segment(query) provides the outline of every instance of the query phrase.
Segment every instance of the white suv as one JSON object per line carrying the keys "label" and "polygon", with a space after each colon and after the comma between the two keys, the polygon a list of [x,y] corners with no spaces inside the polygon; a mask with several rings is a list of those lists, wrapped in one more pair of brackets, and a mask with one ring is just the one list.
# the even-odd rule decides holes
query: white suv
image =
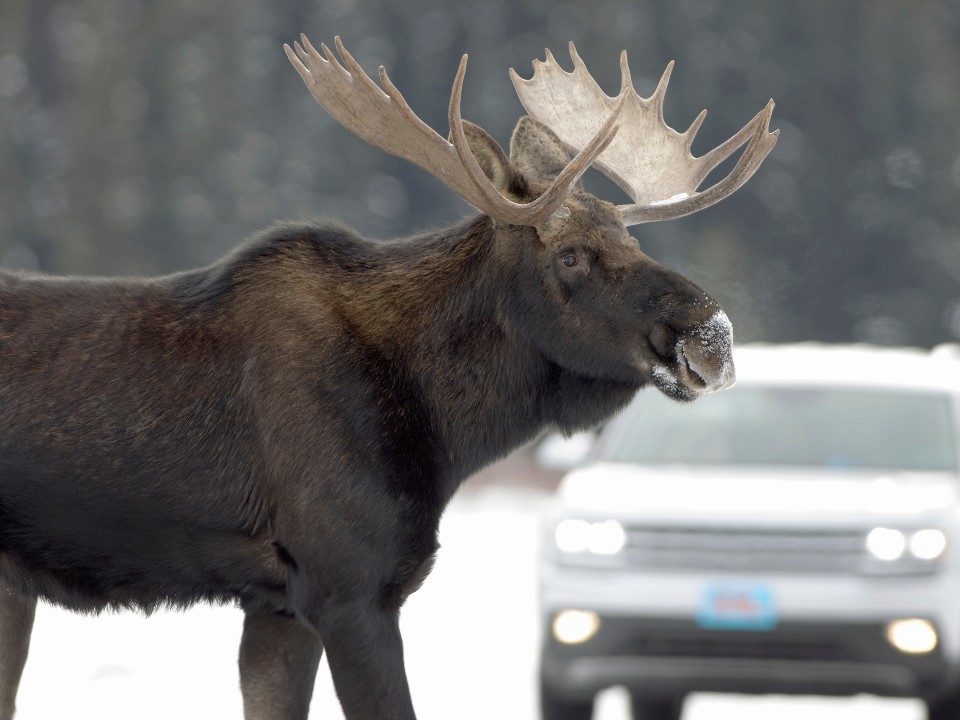
{"label": "white suv", "polygon": [[684,696],[691,691],[916,696],[927,702],[930,720],[958,720],[960,704],[960,350],[948,345],[931,352],[801,344],[792,346],[747,346],[735,352],[738,381],[734,388],[682,406],[648,390],[601,432],[589,463],[564,478],[543,536],[540,601],[544,631],[541,670],[542,707],[545,720],[589,719],[595,693],[616,684],[628,688],[637,720],[679,719]]}

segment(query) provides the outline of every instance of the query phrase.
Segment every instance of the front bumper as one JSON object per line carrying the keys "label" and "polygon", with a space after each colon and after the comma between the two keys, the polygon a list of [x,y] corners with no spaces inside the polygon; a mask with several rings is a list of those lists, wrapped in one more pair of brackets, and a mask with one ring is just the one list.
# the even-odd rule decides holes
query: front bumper
{"label": "front bumper", "polygon": [[908,655],[893,648],[885,639],[885,622],[782,622],[770,630],[714,630],[701,628],[692,620],[601,615],[600,631],[590,640],[580,645],[564,645],[553,639],[548,629],[544,636],[541,672],[545,684],[559,694],[571,698],[586,698],[607,687],[620,684],[637,693],[678,696],[693,691],[838,695],[869,693],[885,696],[934,698],[957,686],[959,668],[947,660],[939,648],[923,655]]}

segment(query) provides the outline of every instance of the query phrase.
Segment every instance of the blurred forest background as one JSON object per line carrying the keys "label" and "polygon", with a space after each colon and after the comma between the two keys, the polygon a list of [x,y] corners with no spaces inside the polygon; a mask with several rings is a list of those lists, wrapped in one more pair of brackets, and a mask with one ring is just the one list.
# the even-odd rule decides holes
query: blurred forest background
{"label": "blurred forest background", "polygon": [[[594,76],[611,95],[619,89],[618,51],[627,48],[638,92],[648,96],[669,59],[678,60],[665,103],[667,123],[683,131],[704,106],[710,110],[693,150],[700,155],[739,129],[773,96],[777,104],[772,126],[781,128],[780,143],[754,178],[726,202],[689,218],[631,229],[648,254],[691,276],[727,308],[739,340],[824,340],[926,345],[960,339],[960,3],[949,1],[805,0],[593,0],[323,0],[291,2],[272,0],[3,0],[0,6],[0,266],[62,273],[157,274],[209,263],[250,234],[278,219],[331,215],[380,238],[450,223],[472,210],[426,173],[373,149],[338,126],[313,100],[281,49],[302,31],[318,43],[339,34],[369,73],[383,63],[415,111],[444,136],[451,82],[461,53],[470,52],[463,111],[505,145],[521,110],[506,73],[509,66],[529,78],[532,63],[549,46],[567,68],[566,43],[572,39]],[[628,201],[617,188],[594,172],[587,187],[615,202]]]}

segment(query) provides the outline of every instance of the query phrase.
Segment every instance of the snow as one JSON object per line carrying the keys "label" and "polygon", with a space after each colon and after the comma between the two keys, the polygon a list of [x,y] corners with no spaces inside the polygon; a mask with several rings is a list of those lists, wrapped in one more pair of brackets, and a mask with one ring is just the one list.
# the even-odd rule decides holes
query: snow
{"label": "snow", "polygon": [[[402,621],[409,679],[419,720],[507,718],[525,720],[537,719],[535,689],[538,630],[535,587],[539,513],[547,496],[540,491],[494,487],[472,490],[468,487],[454,500],[441,526],[441,549],[435,571],[404,608]],[[30,659],[22,683],[17,720],[46,720],[65,717],[102,720],[242,718],[236,661],[242,614],[233,608],[199,607],[185,613],[158,613],[149,618],[129,613],[82,617],[43,605],[38,612]],[[922,720],[922,704],[913,700],[883,700],[867,697],[833,699],[696,695],[687,703],[683,720],[802,720]],[[319,676],[310,717],[343,720],[324,661]],[[626,693],[613,689],[598,698],[596,720],[628,720]]]}
{"label": "snow", "polygon": [[655,378],[658,379],[663,387],[672,387],[678,385],[678,380],[666,367],[657,365],[652,368],[652,373]]}
{"label": "snow", "polygon": [[733,339],[733,331],[731,322],[723,310],[718,310],[710,319],[696,328],[693,333],[702,344],[716,354],[724,354],[729,355]]}
{"label": "snow", "polygon": [[690,197],[688,193],[682,192],[667,198],[650,202],[649,206],[660,206],[672,204],[686,199]]}

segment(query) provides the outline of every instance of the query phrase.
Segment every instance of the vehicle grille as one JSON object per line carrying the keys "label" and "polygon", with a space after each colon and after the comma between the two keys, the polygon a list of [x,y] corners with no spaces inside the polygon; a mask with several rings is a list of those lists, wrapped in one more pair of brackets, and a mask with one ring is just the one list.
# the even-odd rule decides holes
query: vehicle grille
{"label": "vehicle grille", "polygon": [[617,651],[622,654],[658,657],[729,658],[747,659],[833,661],[850,660],[851,651],[844,639],[813,633],[803,635],[782,632],[762,633],[711,633],[700,632],[665,634],[655,632],[630,636]]}
{"label": "vehicle grille", "polygon": [[864,533],[855,530],[831,531],[794,531],[782,529],[724,529],[661,527],[631,527],[627,529],[628,541],[621,557],[626,564],[651,568],[759,572],[857,573],[862,569],[864,561]]}

